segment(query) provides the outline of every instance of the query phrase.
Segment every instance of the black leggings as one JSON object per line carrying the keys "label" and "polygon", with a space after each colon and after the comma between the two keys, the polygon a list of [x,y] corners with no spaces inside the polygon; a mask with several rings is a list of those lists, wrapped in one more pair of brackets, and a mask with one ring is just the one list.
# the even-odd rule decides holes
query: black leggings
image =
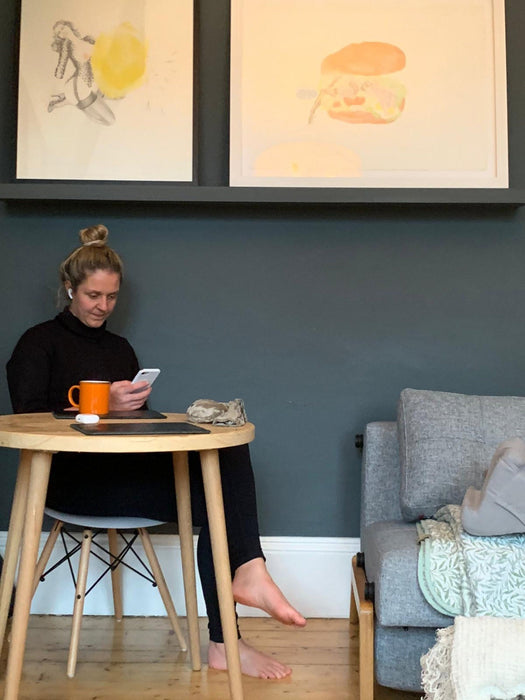
{"label": "black leggings", "polygon": [[[258,557],[264,558],[260,543],[254,478],[248,447],[247,445],[220,450],[221,477],[232,580],[237,568],[248,561]],[[201,527],[197,547],[197,560],[208,617],[210,640],[216,642],[223,642],[216,583],[213,562],[209,526],[206,511],[199,455],[191,452],[189,456],[190,467],[192,502],[192,514],[194,524]]]}
{"label": "black leggings", "polygon": [[[47,502],[48,507],[70,513],[112,516],[141,516],[176,523],[177,515],[171,454],[167,453],[118,455],[96,454],[58,453],[53,459]],[[226,525],[232,577],[239,566],[255,558],[264,557],[260,543],[254,478],[248,445],[221,449],[219,453]],[[223,642],[210,536],[199,455],[191,452],[189,458],[193,525],[200,527],[197,551],[198,566],[209,622],[210,639],[215,642]]]}

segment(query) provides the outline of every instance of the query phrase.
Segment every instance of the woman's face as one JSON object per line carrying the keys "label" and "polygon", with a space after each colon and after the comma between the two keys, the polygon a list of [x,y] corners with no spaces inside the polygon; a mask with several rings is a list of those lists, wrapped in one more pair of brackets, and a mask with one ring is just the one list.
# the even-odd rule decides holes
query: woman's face
{"label": "woman's face", "polygon": [[106,270],[97,270],[86,277],[73,293],[70,308],[71,313],[87,326],[95,328],[101,326],[111,314],[115,307],[120,285],[120,277],[118,273]]}

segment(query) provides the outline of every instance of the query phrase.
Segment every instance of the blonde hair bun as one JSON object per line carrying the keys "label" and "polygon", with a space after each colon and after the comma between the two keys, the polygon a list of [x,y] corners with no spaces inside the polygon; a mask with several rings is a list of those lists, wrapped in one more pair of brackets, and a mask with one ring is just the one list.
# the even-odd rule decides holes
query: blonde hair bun
{"label": "blonde hair bun", "polygon": [[102,224],[91,226],[80,230],[79,237],[83,246],[93,246],[100,247],[105,246],[108,238],[109,232],[106,226]]}
{"label": "blonde hair bun", "polygon": [[81,245],[71,252],[67,258],[62,262],[59,268],[59,273],[62,286],[62,292],[67,288],[71,287],[74,292],[87,276],[98,270],[105,270],[117,273],[122,281],[123,273],[123,264],[118,254],[107,245],[108,230],[105,225],[99,224],[82,229],[79,233]]}

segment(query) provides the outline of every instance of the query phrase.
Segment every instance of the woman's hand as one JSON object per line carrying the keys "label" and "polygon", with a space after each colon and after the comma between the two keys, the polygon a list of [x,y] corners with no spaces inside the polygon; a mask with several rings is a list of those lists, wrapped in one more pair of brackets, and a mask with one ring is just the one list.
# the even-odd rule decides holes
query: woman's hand
{"label": "woman's hand", "polygon": [[112,383],[110,389],[110,398],[109,407],[110,411],[123,411],[136,410],[141,408],[151,392],[151,387],[146,381],[142,381],[133,383],[127,380]]}

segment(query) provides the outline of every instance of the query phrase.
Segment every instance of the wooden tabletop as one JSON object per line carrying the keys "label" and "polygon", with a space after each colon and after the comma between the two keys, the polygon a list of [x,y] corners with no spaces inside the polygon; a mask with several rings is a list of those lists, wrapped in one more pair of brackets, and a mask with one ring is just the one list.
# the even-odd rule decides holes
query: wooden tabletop
{"label": "wooden tabletop", "polygon": [[[201,424],[211,432],[205,434],[143,435],[132,436],[108,435],[84,435],[71,427],[73,420],[54,418],[51,413],[0,415],[0,447],[4,447],[51,452],[69,451],[74,452],[94,452],[117,453],[193,451],[217,449],[245,444],[254,440],[255,428],[251,422],[239,427],[215,426],[209,424]],[[188,422],[186,414],[180,413],[163,413],[168,417],[161,422]],[[100,422],[133,423],[133,420],[103,420]],[[140,419],[140,422],[158,422],[154,419],[149,420]]]}

